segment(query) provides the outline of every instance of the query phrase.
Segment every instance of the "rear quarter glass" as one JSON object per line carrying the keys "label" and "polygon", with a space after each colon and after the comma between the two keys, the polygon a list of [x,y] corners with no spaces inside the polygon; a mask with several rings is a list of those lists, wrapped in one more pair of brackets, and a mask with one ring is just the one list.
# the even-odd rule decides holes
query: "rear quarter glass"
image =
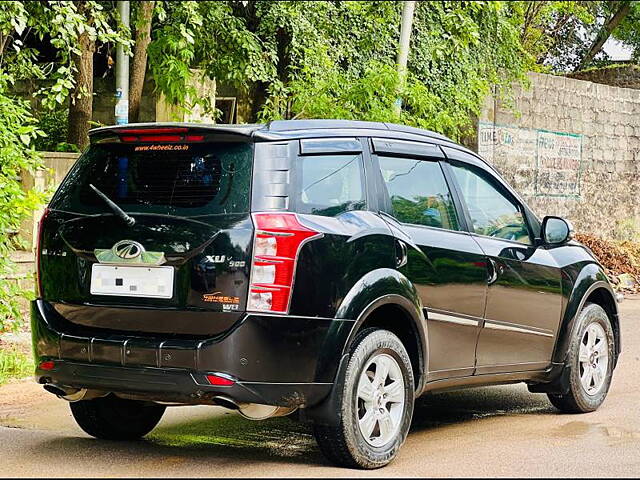
{"label": "rear quarter glass", "polygon": [[302,156],[297,159],[297,164],[299,183],[295,198],[296,213],[311,214],[325,216],[336,216],[347,211],[365,209],[366,203],[363,163],[361,154],[325,154],[312,156]]}
{"label": "rear quarter glass", "polygon": [[251,143],[239,142],[214,142],[201,144],[104,144],[92,145],[86,153],[81,156],[59,188],[50,205],[52,209],[83,214],[111,213],[111,211],[89,186],[90,182],[127,212],[174,215],[186,217],[249,212],[253,149]]}

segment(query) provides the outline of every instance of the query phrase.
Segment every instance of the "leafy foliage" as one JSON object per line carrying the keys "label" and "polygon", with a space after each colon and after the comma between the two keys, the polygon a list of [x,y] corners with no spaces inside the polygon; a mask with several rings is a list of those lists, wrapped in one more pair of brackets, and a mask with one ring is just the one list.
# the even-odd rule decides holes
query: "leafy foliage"
{"label": "leafy foliage", "polygon": [[[159,11],[159,25],[153,30],[149,56],[151,70],[160,90],[174,103],[182,103],[191,93],[187,85],[193,68],[203,69],[209,77],[234,86],[247,94],[253,106],[249,121],[285,118],[352,118],[398,122],[434,129],[459,139],[470,126],[472,115],[478,112],[484,97],[495,83],[505,92],[514,80],[524,80],[524,74],[533,64],[533,58],[521,46],[518,26],[513,20],[510,8],[505,2],[418,2],[414,24],[408,81],[401,91],[395,65],[400,18],[401,2],[352,1],[308,2],[297,1],[205,2],[165,2]],[[401,96],[404,107],[400,115],[394,113],[393,105]]]}
{"label": "leafy foliage", "polygon": [[[41,118],[39,126],[32,113],[32,102],[10,94],[18,81],[44,81],[44,85],[36,92],[37,99],[46,107],[52,109],[65,103],[74,85],[74,71],[72,56],[79,53],[77,40],[80,33],[86,32],[103,42],[122,42],[127,44],[126,33],[111,27],[113,20],[110,13],[100,2],[27,1],[23,2],[3,2],[0,12],[0,130],[2,134],[0,138],[0,330],[17,329],[20,323],[19,298],[32,296],[33,292],[26,292],[12,279],[8,278],[16,268],[9,258],[20,242],[16,235],[22,222],[45,201],[45,192],[22,189],[21,178],[23,172],[33,173],[42,166],[41,156],[35,148],[42,145],[45,134],[41,126],[46,126],[51,133],[58,135],[60,131],[51,124],[63,125],[56,113]],[[42,63],[40,53],[34,48],[25,46],[29,35],[49,44],[56,50],[55,60]]]}
{"label": "leafy foliage", "polygon": [[14,320],[20,317],[18,296],[29,296],[29,292],[24,292],[14,280],[6,277],[15,271],[10,255],[17,245],[15,235],[18,231],[21,223],[43,200],[43,195],[35,191],[25,191],[22,187],[20,180],[21,171],[26,170],[32,172],[41,165],[40,158],[34,147],[34,140],[43,134],[36,126],[35,119],[30,115],[27,102],[17,100],[0,93],[0,131],[4,132],[0,137],[0,331],[10,327],[14,330],[18,325]]}
{"label": "leafy foliage", "polygon": [[579,63],[585,45],[587,32],[595,26],[597,12],[602,2],[584,1],[556,1],[542,0],[537,2],[529,1],[517,1],[509,4],[513,16],[516,23],[521,26],[520,36],[523,48],[535,57],[540,69],[551,68],[557,70],[568,70]]}
{"label": "leafy foliage", "polygon": [[61,108],[59,107],[52,110],[45,110],[39,113],[37,121],[38,128],[45,134],[37,138],[34,145],[37,151],[75,152],[79,152],[78,146],[66,142],[68,126],[68,113],[67,108]]}
{"label": "leafy foliage", "polygon": [[640,3],[636,1],[631,2],[631,8],[629,13],[617,28],[612,33],[613,37],[632,49],[632,59],[636,64],[640,59]]}
{"label": "leafy foliage", "polygon": [[640,3],[635,1],[631,2],[615,1],[586,1],[582,0],[560,1],[541,0],[539,1],[516,1],[509,4],[515,20],[521,27],[521,39],[523,47],[533,55],[542,69],[564,72],[579,68],[610,65],[611,61],[606,52],[601,49],[592,61],[581,67],[581,63],[595,40],[602,34],[607,39],[609,34],[605,31],[605,25],[625,4],[629,4],[629,11],[610,33],[612,38],[621,41],[632,50],[633,57],[637,60],[640,55]]}

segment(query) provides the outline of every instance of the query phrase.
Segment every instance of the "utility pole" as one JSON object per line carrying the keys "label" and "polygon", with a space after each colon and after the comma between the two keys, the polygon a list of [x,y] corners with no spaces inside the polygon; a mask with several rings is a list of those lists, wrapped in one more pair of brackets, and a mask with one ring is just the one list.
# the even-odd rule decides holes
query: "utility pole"
{"label": "utility pole", "polygon": [[[406,81],[407,65],[410,43],[410,39],[416,1],[404,1],[403,6],[401,24],[400,39],[398,48],[397,59],[399,82],[399,92],[403,89]],[[399,94],[394,106],[394,111],[398,116],[401,113],[402,101]]]}
{"label": "utility pole", "polygon": [[[124,53],[124,49],[122,45],[118,45],[116,52],[116,95],[115,116],[116,124],[128,124],[129,82],[129,57]],[[117,1],[117,10],[123,25],[130,28],[130,1]]]}

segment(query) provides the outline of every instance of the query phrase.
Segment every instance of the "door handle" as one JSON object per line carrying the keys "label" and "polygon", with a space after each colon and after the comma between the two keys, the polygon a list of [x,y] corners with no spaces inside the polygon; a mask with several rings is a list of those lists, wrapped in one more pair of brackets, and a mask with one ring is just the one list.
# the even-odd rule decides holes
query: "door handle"
{"label": "door handle", "polygon": [[490,285],[496,282],[500,273],[502,273],[497,264],[492,258],[488,258],[487,265],[489,273],[487,283],[488,281],[488,285]]}
{"label": "door handle", "polygon": [[396,268],[400,268],[407,264],[407,245],[402,241],[396,239],[397,248],[396,251]]}

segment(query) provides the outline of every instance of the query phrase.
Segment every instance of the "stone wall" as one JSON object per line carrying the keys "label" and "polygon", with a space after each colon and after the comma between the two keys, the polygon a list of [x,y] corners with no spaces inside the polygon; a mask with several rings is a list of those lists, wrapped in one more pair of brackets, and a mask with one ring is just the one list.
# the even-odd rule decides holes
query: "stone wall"
{"label": "stone wall", "polygon": [[640,67],[636,65],[622,64],[624,65],[615,65],[568,74],[567,76],[571,78],[590,81],[596,83],[600,83],[613,86],[625,88],[640,88]]}
{"label": "stone wall", "polygon": [[488,97],[479,120],[477,146],[478,152],[498,169],[502,174],[523,196],[538,216],[559,215],[572,221],[579,232],[590,232],[608,238],[620,237],[621,231],[633,224],[637,228],[640,218],[640,203],[637,196],[640,190],[640,90],[621,88],[559,76],[531,73],[529,88],[519,88],[515,91],[513,107],[509,108]]}

